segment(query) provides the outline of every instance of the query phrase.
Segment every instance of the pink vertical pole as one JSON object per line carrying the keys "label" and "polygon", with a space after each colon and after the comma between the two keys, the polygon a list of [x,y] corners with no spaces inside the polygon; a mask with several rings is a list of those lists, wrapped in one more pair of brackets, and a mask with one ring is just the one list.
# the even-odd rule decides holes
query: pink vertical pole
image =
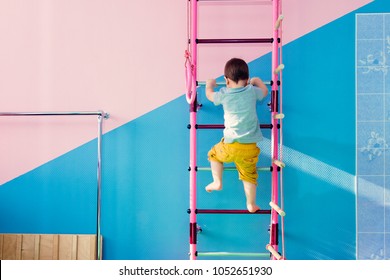
{"label": "pink vertical pole", "polygon": [[[192,104],[190,104],[190,203],[190,260],[196,260],[197,244],[196,236],[197,234],[196,207],[196,139],[196,122],[197,100],[196,95]],[[196,81],[197,83],[197,46],[196,42],[197,36],[197,0],[191,0],[190,13],[191,22],[190,37],[191,53],[193,64],[192,87],[192,94],[197,94],[196,89],[197,91]]]}
{"label": "pink vertical pole", "polygon": [[[271,116],[272,129],[271,136],[271,146],[272,168],[272,180],[271,201],[278,205],[278,166],[272,161],[278,159],[278,119],[274,118],[278,111],[277,105],[278,101],[278,80],[279,74],[275,70],[279,65],[279,56],[278,52],[279,48],[279,29],[275,27],[279,16],[279,0],[273,0],[273,34],[272,57],[272,100],[273,100]],[[278,213],[272,209],[271,214],[270,244],[277,252],[278,249]],[[274,257],[271,258],[275,259]]]}

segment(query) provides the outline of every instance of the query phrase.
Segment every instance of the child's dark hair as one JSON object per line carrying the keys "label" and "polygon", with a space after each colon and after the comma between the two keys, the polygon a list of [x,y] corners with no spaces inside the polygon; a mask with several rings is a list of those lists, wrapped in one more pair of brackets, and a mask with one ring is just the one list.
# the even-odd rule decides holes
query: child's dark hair
{"label": "child's dark hair", "polygon": [[247,63],[243,60],[238,58],[231,58],[225,65],[224,74],[226,78],[228,78],[237,83],[240,80],[247,80],[249,77],[249,71]]}

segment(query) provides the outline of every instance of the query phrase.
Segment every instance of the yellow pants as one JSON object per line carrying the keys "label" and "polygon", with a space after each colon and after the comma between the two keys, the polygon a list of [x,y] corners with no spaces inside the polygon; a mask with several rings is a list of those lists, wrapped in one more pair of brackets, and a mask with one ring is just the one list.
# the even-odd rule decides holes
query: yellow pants
{"label": "yellow pants", "polygon": [[238,171],[240,180],[243,180],[257,185],[257,177],[258,179],[257,167],[258,157],[260,153],[260,150],[255,143],[244,144],[236,142],[232,143],[224,143],[223,138],[220,142],[213,147],[211,149],[208,153],[208,159],[211,161],[217,161],[223,163],[227,163],[234,162]]}

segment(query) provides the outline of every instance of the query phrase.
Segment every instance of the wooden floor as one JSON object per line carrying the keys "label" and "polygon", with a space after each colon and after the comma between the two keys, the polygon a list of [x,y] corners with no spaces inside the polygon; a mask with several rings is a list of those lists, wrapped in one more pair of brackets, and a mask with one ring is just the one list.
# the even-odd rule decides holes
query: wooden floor
{"label": "wooden floor", "polygon": [[0,260],[95,260],[97,256],[97,235],[82,235],[60,234],[0,234]]}

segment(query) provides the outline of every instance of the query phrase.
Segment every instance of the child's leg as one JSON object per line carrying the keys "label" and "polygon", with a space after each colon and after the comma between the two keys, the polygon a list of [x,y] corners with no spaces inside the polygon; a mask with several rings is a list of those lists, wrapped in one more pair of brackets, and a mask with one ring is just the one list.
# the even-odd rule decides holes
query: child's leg
{"label": "child's leg", "polygon": [[256,203],[256,190],[257,186],[254,184],[247,181],[243,180],[244,189],[246,197],[246,202],[248,211],[252,213],[258,211],[256,210],[260,210],[260,208]]}
{"label": "child's leg", "polygon": [[213,180],[213,182],[209,184],[209,185],[205,187],[206,191],[209,192],[219,190],[223,189],[222,188],[222,179],[223,167],[223,163],[217,161],[211,160],[210,161],[211,169]]}

